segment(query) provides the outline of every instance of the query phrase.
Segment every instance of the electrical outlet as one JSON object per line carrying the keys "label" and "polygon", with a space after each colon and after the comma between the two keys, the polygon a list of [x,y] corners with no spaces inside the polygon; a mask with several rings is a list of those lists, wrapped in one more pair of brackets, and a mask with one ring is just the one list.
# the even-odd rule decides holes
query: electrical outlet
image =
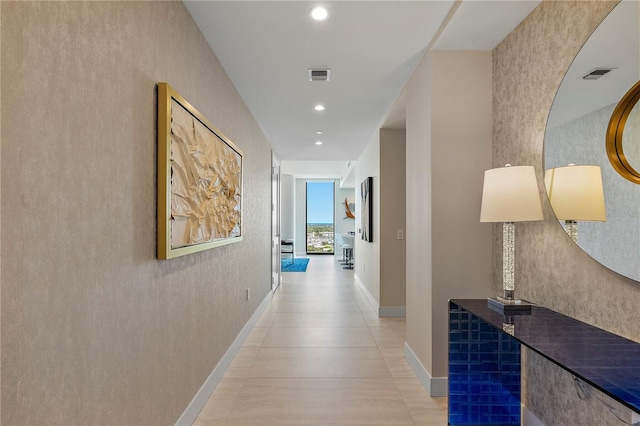
{"label": "electrical outlet", "polygon": [[404,236],[403,231],[402,229],[398,230],[397,231],[397,239],[399,240],[403,240]]}
{"label": "electrical outlet", "polygon": [[366,271],[366,264],[363,263],[362,266],[363,271]]}
{"label": "electrical outlet", "polygon": [[250,290],[248,287],[246,290],[246,300],[250,300]]}

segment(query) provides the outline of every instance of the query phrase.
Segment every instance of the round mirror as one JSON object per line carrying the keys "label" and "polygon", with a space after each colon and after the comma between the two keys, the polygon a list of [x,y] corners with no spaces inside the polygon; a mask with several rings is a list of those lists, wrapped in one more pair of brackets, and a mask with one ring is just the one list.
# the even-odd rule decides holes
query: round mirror
{"label": "round mirror", "polygon": [[[612,161],[606,149],[610,123],[615,121],[614,111],[640,79],[640,34],[639,30],[640,12],[637,1],[619,3],[592,34],[574,60],[560,85],[550,112],[545,133],[544,151],[545,184],[554,211],[564,227],[582,249],[600,263],[622,275],[640,281],[640,184],[640,101],[627,105],[624,120],[618,119],[614,126],[620,137],[616,142],[619,146]],[[579,170],[598,170],[597,177],[601,179],[602,194],[594,194],[599,183],[592,181],[580,190],[588,190],[590,199],[603,199],[606,215],[570,219],[580,214],[560,212],[558,197],[564,192],[558,191],[553,195],[553,188],[566,188],[558,179],[562,176],[574,174]],[[630,168],[638,172],[638,184],[623,176],[614,164],[629,173]],[[587,195],[579,195],[567,203],[571,206],[586,205]],[[584,178],[573,180],[584,184]],[[576,164],[574,170],[568,164]],[[570,190],[563,193],[570,193],[578,190]]]}
{"label": "round mirror", "polygon": [[638,162],[638,142],[637,135],[634,131],[637,126],[638,114],[638,101],[640,97],[640,82],[638,82],[624,95],[614,110],[607,130],[606,141],[606,148],[609,159],[614,169],[624,178],[634,183],[640,184],[640,173],[636,170]]}

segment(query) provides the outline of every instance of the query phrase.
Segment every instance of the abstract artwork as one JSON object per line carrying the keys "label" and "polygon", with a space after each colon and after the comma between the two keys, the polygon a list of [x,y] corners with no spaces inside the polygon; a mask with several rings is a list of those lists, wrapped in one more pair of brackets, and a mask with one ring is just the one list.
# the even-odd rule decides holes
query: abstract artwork
{"label": "abstract artwork", "polygon": [[373,213],[373,204],[372,199],[373,181],[373,177],[367,177],[361,184],[361,224],[362,226],[361,239],[367,242],[373,242],[373,221],[372,217]]}
{"label": "abstract artwork", "polygon": [[208,249],[242,240],[242,152],[171,87],[166,83],[158,83],[158,259],[168,259]]}
{"label": "abstract artwork", "polygon": [[346,197],[344,203],[345,215],[345,219],[355,219],[355,214],[354,216],[353,212],[355,209],[355,203],[349,203]]}

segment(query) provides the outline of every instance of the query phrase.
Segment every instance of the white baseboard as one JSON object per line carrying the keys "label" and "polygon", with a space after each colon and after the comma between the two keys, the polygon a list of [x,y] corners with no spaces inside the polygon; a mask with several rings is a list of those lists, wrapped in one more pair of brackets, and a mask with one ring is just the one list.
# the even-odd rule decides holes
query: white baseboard
{"label": "white baseboard", "polygon": [[367,300],[369,304],[378,317],[406,317],[406,306],[397,306],[381,307],[365,285],[363,283],[360,279],[357,274],[354,273],[354,280],[357,285]]}
{"label": "white baseboard", "polygon": [[448,394],[448,377],[441,377],[433,378],[419,360],[409,345],[405,341],[404,350],[404,355],[412,369],[422,384],[431,397],[446,397]]}
{"label": "white baseboard", "polygon": [[360,279],[357,274],[354,273],[354,280],[357,285],[360,289],[363,294],[376,314],[379,314],[380,307],[378,303],[371,293]]}
{"label": "white baseboard", "polygon": [[176,423],[177,426],[191,426],[195,421],[204,406],[229,367],[235,356],[273,297],[273,292],[270,291],[240,332],[234,341],[205,381]]}
{"label": "white baseboard", "polygon": [[387,306],[379,308],[379,317],[406,317],[406,306]]}
{"label": "white baseboard", "polygon": [[545,426],[543,422],[539,419],[537,417],[533,412],[529,411],[525,405],[521,405],[521,424],[524,426]]}

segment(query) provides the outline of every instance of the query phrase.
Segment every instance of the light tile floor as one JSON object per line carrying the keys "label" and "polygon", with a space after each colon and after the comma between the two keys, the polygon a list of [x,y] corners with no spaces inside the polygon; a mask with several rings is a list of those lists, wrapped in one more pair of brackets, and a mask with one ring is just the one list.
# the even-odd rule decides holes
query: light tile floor
{"label": "light tile floor", "polygon": [[392,425],[397,426],[420,425],[447,425],[447,399],[429,397],[404,358],[405,319],[377,317],[358,288],[354,284],[353,271],[342,269],[335,256],[312,256],[306,273],[283,273],[283,282],[215,390],[194,424],[235,426],[246,425],[278,426],[289,425]]}

